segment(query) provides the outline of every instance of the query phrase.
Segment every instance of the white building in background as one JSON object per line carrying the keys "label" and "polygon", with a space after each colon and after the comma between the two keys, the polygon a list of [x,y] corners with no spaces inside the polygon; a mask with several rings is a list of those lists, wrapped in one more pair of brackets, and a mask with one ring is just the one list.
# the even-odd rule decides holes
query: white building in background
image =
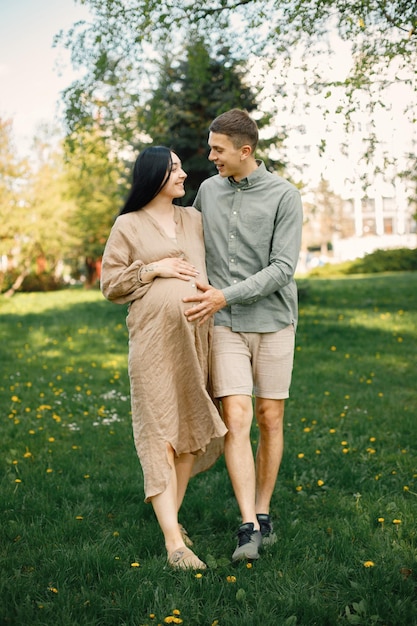
{"label": "white building in background", "polygon": [[[332,229],[319,233],[320,224],[312,224],[313,228],[307,229],[303,245],[306,258],[308,246],[318,244],[312,239],[323,240],[327,235],[331,250],[323,260],[337,262],[358,258],[377,249],[405,247],[417,248],[416,222],[413,217],[417,209],[411,198],[416,196],[415,182],[408,181],[400,174],[409,169],[409,155],[415,155],[417,146],[417,127],[404,113],[405,106],[416,96],[406,81],[395,83],[384,90],[384,106],[378,106],[370,113],[365,99],[357,104],[347,128],[342,105],[343,92],[336,89],[320,94],[307,94],[302,80],[289,86],[285,84],[285,91],[291,90],[294,104],[289,111],[284,104],[275,119],[273,133],[286,136],[283,145],[277,146],[277,156],[286,159],[288,172],[294,181],[302,183],[307,218],[317,221],[322,209],[318,201],[318,191],[321,181],[327,181],[329,190],[341,199],[337,217],[333,216]],[[373,151],[368,152],[370,136],[375,139]],[[309,217],[309,207],[314,209]],[[272,97],[276,107],[277,98]]]}

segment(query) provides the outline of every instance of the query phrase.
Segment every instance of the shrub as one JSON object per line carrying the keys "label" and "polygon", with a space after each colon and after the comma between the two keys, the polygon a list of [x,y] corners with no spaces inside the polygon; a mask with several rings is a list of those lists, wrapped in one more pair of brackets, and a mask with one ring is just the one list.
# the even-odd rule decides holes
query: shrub
{"label": "shrub", "polygon": [[366,255],[361,259],[355,260],[347,272],[348,274],[367,273],[373,273],[393,271],[413,271],[417,270],[417,249],[400,248],[402,249],[381,250],[380,249]]}
{"label": "shrub", "polygon": [[417,249],[399,248],[401,249],[377,250],[353,261],[347,261],[336,264],[327,264],[323,266],[312,269],[308,274],[309,277],[332,277],[345,275],[362,274],[403,271],[417,271]]}
{"label": "shrub", "polygon": [[55,291],[62,288],[64,285],[60,279],[56,278],[54,275],[49,273],[35,274],[32,273],[26,276],[23,281],[22,285],[19,291],[26,292],[40,292]]}

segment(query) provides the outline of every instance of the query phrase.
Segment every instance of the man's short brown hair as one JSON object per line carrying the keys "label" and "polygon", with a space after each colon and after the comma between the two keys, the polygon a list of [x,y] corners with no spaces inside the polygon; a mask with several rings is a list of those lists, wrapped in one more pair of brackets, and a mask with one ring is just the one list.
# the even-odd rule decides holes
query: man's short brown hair
{"label": "man's short brown hair", "polygon": [[214,119],[209,128],[210,132],[227,135],[231,140],[235,148],[239,148],[245,145],[250,145],[253,154],[254,153],[258,142],[258,128],[256,123],[249,115],[247,111],[235,108],[228,111],[220,115]]}

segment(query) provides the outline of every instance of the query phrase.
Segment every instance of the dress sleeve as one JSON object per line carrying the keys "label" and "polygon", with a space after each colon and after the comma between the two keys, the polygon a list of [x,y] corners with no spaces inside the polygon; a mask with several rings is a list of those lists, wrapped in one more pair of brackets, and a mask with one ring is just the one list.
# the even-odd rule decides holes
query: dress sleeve
{"label": "dress sleeve", "polygon": [[123,231],[116,219],[116,221],[108,238],[103,255],[100,286],[103,294],[108,300],[120,304],[128,303],[143,297],[151,287],[152,282],[144,284],[139,282],[139,270],[145,264],[138,256],[138,250],[134,250],[132,243]]}

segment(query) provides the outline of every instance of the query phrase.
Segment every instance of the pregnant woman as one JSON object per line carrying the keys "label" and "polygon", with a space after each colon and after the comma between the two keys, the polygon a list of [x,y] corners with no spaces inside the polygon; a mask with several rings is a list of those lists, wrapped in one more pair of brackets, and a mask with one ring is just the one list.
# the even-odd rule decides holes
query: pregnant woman
{"label": "pregnant woman", "polygon": [[132,187],[126,202],[112,228],[103,255],[101,289],[106,298],[118,304],[129,304],[127,323],[129,334],[129,371],[134,439],[144,476],[145,501],[151,502],[164,536],[169,565],[176,568],[205,569],[205,565],[189,547],[192,543],[178,521],[178,512],[182,503],[190,476],[211,466],[221,453],[226,428],[207,390],[212,321],[200,325],[186,321],[183,297],[197,292],[195,279],[207,283],[201,216],[193,207],[183,208],[172,202],[183,196],[186,176],[178,156],[165,146],[151,146],[142,151],[135,162]]}

